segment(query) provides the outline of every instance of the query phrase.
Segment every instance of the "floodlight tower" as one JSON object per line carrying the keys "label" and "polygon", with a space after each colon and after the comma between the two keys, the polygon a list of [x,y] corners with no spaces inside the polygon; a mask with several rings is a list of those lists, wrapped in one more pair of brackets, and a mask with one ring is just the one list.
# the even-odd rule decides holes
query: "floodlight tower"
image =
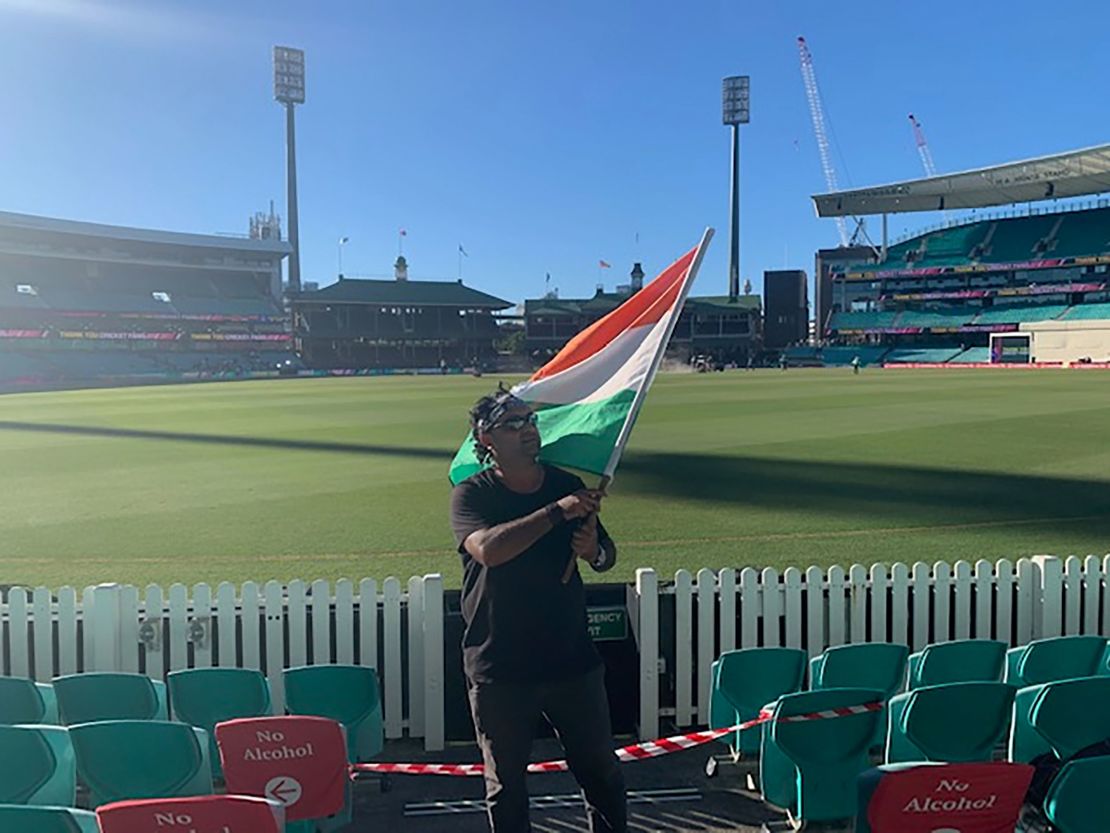
{"label": "floodlight tower", "polygon": [[750,76],[733,76],[722,79],[722,123],[731,126],[730,228],[729,289],[729,301],[735,304],[739,295],[739,175],[740,168],[739,125],[749,123],[750,117],[749,103],[750,91]]}
{"label": "floodlight tower", "polygon": [[287,47],[275,46],[273,50],[274,80],[274,98],[286,107],[287,186],[287,208],[288,238],[291,248],[288,263],[288,292],[292,295],[300,292],[301,286],[299,255],[299,232],[297,202],[294,107],[305,102],[305,62],[303,50]]}

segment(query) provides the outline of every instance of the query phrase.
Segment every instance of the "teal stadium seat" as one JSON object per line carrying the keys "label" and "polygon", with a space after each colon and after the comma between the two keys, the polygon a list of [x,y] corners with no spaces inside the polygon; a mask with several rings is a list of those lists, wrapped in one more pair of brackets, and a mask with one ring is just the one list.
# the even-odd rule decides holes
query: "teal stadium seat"
{"label": "teal stadium seat", "polygon": [[1027,763],[1040,755],[1051,752],[1051,747],[1041,734],[1032,728],[1031,715],[1032,706],[1041,692],[1050,683],[1043,683],[1038,685],[1028,686],[1018,689],[1015,694],[1007,754],[1009,761],[1017,763]]}
{"label": "teal stadium seat", "polygon": [[857,777],[870,766],[868,750],[884,719],[884,709],[836,718],[783,723],[783,718],[882,701],[884,694],[881,690],[861,688],[839,688],[783,695],[775,705],[771,722],[764,725],[760,764],[760,780],[764,800],[786,810],[803,823],[818,822],[854,817],[857,809]]}
{"label": "teal stadium seat", "polygon": [[[724,653],[713,663],[710,708],[710,728],[725,728],[757,718],[763,707],[774,702],[781,696],[801,690],[806,667],[806,653],[800,649],[777,647],[738,649]],[[760,733],[758,729],[734,733],[725,737],[736,757],[758,752],[760,745]]]}
{"label": "teal stadium seat", "polygon": [[0,677],[0,724],[6,725],[21,724],[58,724],[58,714],[56,698],[51,685],[20,677]]}
{"label": "teal stadium seat", "polygon": [[950,642],[933,644],[920,651],[910,655],[908,659],[908,688],[912,690],[924,686],[931,686],[949,683],[982,681],[989,682],[1001,680],[1005,666],[1007,645],[1000,641],[981,639],[966,639]]}
{"label": "teal stadium seat", "polygon": [[[883,700],[887,700],[903,688],[909,652],[907,646],[888,643],[860,643],[829,648],[822,654],[810,660],[810,689],[817,690],[835,688],[863,687],[883,691]],[[878,728],[872,743],[872,747],[881,747],[885,741],[886,727],[884,722]]]}
{"label": "teal stadium seat", "polygon": [[1006,683],[978,681],[925,686],[894,697],[890,700],[888,714],[888,732],[885,759],[887,764],[921,761],[959,763],[986,762],[992,760],[994,748],[1006,736],[1011,717],[1015,690]]}
{"label": "teal stadium seat", "polygon": [[96,817],[92,812],[65,807],[25,806],[0,804],[0,830],[4,833],[99,833]]}
{"label": "teal stadium seat", "polygon": [[951,359],[950,362],[955,363],[986,363],[990,362],[991,356],[989,347],[970,347]]}
{"label": "teal stadium seat", "polygon": [[215,741],[214,729],[217,723],[231,719],[268,716],[272,713],[269,685],[264,675],[257,670],[234,668],[199,668],[172,672],[166,678],[175,719],[205,730],[209,738],[209,755],[215,776],[222,776],[219,754]]}
{"label": "teal stadium seat", "polygon": [[1100,676],[1054,682],[1041,687],[1029,710],[1029,721],[1032,727],[1045,741],[1059,759],[1066,760],[1087,747],[1110,739],[1110,677]]}
{"label": "teal stadium seat", "polygon": [[1073,635],[1036,640],[1023,647],[1010,649],[1007,653],[1007,666],[1006,681],[1020,687],[1061,680],[1095,675],[1098,671],[1099,665],[1106,652],[1107,640],[1103,637],[1091,635]]}
{"label": "teal stadium seat", "polygon": [[343,725],[347,734],[348,756],[351,763],[369,761],[381,752],[384,742],[380,689],[376,672],[371,668],[353,665],[316,665],[287,669],[284,673],[284,680],[287,711],[291,714],[311,715],[329,718]]}
{"label": "teal stadium seat", "polygon": [[104,720],[167,720],[165,684],[137,674],[106,672],[71,674],[53,680],[61,720],[66,726]]}
{"label": "teal stadium seat", "polygon": [[1088,303],[1074,306],[1062,317],[1067,320],[1110,320],[1110,303]]}
{"label": "teal stadium seat", "polygon": [[68,733],[64,728],[52,726],[6,726],[0,726],[0,803],[15,804],[73,806],[76,798],[76,769],[74,752]]}
{"label": "teal stadium seat", "polygon": [[1087,758],[1070,762],[1064,766],[1050,786],[1044,802],[1044,810],[1048,819],[1059,833],[1105,833],[1110,823],[1110,756]]}
{"label": "teal stadium seat", "polygon": [[904,645],[888,643],[860,643],[833,647],[810,660],[810,689],[815,690],[854,687],[876,689],[884,693],[885,700],[902,688],[905,678],[909,649]]}
{"label": "teal stadium seat", "polygon": [[211,794],[213,790],[207,735],[203,730],[181,723],[165,721],[111,720],[72,726],[69,730],[76,754],[77,770],[80,780],[89,787],[91,806],[130,799],[161,798]]}

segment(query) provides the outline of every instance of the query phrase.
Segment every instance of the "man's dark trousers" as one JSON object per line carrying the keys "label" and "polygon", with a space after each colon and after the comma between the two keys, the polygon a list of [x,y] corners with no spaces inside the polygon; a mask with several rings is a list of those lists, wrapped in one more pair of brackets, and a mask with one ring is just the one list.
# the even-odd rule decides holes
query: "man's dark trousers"
{"label": "man's dark trousers", "polygon": [[528,833],[530,829],[526,768],[529,761],[534,732],[541,714],[552,725],[564,749],[570,769],[584,792],[590,833],[626,833],[626,802],[623,775],[613,749],[609,711],[603,678],[604,670],[601,666],[587,674],[553,682],[533,684],[501,683],[470,683],[469,696],[478,742],[483,754],[488,808],[492,833]]}

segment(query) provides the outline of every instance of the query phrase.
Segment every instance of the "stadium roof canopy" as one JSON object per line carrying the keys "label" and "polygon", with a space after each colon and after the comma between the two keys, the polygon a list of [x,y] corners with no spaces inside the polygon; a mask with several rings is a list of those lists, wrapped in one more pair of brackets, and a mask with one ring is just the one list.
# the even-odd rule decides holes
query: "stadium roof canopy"
{"label": "stadium roof canopy", "polygon": [[884,185],[812,196],[818,217],[860,216],[940,210],[969,209],[1097,194],[1110,191],[1110,144],[974,170]]}
{"label": "stadium roof canopy", "polygon": [[503,309],[514,305],[512,303],[463,285],[461,281],[400,281],[393,279],[362,279],[342,278],[337,282],[312,292],[302,293],[296,300],[301,303],[410,304],[467,308]]}
{"label": "stadium roof canopy", "polygon": [[0,230],[39,237],[61,235],[124,241],[164,246],[218,249],[240,251],[252,251],[275,255],[285,255],[291,252],[291,245],[284,240],[268,239],[252,239],[245,236],[214,234],[198,234],[136,228],[77,221],[0,211]]}

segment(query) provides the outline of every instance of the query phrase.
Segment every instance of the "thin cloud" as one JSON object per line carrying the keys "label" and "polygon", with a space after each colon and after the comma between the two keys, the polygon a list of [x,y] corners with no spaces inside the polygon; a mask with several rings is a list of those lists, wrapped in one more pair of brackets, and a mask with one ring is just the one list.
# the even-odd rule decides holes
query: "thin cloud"
{"label": "thin cloud", "polygon": [[126,39],[131,42],[163,45],[169,41],[184,45],[211,44],[231,40],[234,19],[156,6],[157,4],[108,2],[104,0],[0,0],[0,18],[16,15],[28,18],[36,18],[54,25],[68,25],[101,36]]}

